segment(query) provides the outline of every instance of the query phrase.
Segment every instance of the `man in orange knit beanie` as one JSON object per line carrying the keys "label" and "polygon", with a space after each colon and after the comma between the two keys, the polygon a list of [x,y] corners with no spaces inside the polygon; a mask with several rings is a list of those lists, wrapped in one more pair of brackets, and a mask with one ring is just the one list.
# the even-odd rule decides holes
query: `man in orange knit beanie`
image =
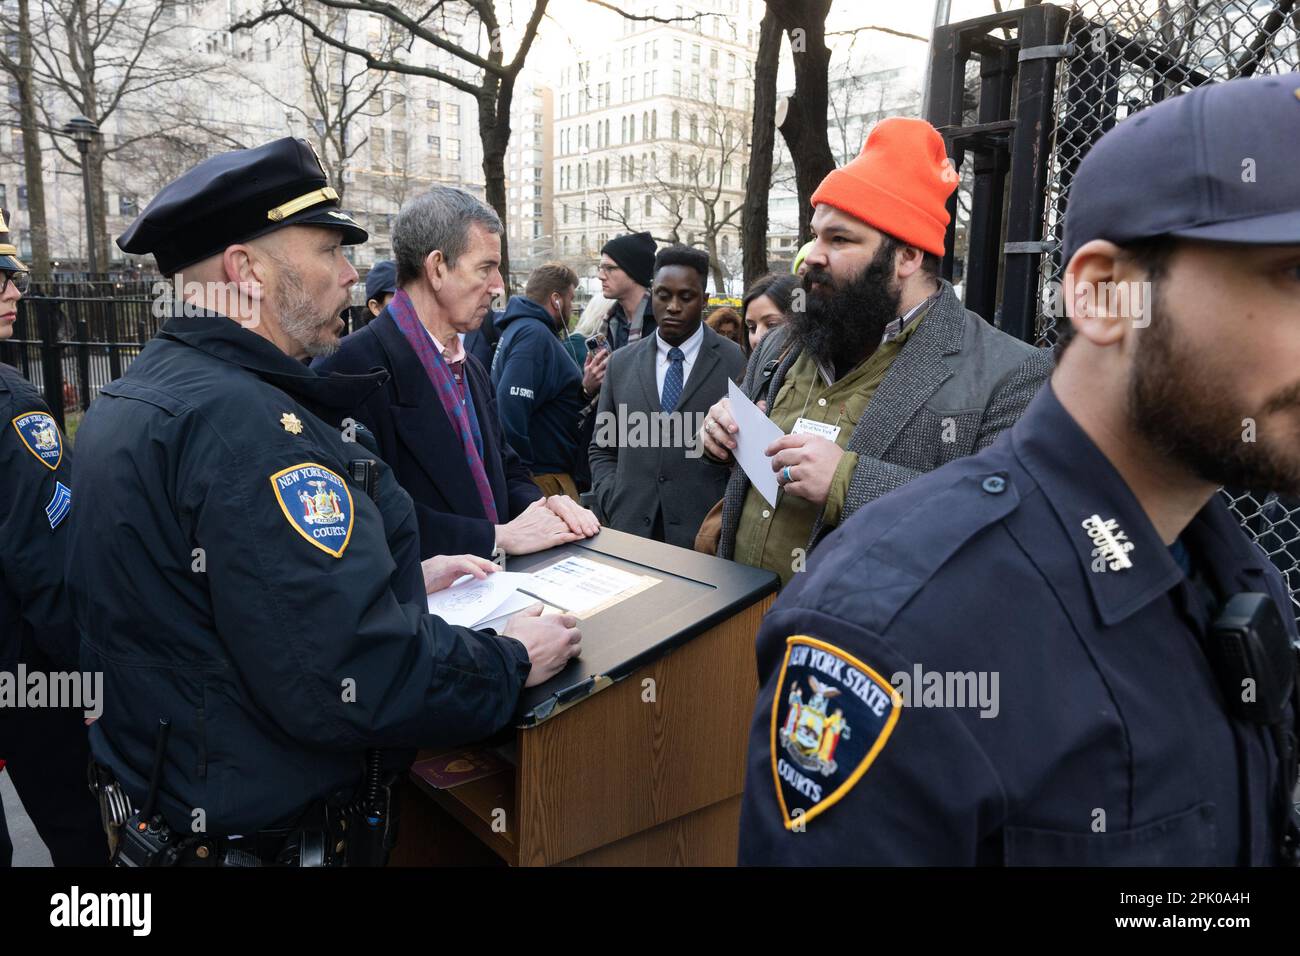
{"label": "man in orange knit beanie", "polygon": [[[1002,333],[963,306],[949,283],[938,276],[949,218],[946,205],[958,182],[940,134],[926,121],[893,116],[874,126],[858,158],[829,174],[812,196],[814,244],[807,256],[802,295],[781,335],[770,334],[750,361],[745,383],[747,395],[770,363],[776,362],[764,398],[767,414],[786,434],[765,449],[780,488],[775,503],[768,502],[740,469],[733,470],[724,501],[719,555],[776,571],[787,584],[820,538],[867,502],[948,461],[981,450],[1017,419],[1053,367],[1049,354]],[[726,398],[712,407],[701,434],[706,455],[729,462],[739,433]]]}

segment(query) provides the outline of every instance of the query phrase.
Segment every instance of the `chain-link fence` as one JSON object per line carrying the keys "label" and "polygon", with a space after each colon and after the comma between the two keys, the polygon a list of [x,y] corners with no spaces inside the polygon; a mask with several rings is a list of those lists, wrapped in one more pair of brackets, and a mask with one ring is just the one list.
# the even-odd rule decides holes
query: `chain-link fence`
{"label": "chain-link fence", "polygon": [[[1065,206],[1073,176],[1083,155],[1104,133],[1130,114],[1201,84],[1252,75],[1300,70],[1300,10],[1294,0],[1222,0],[1174,2],[1167,0],[1092,0],[1073,5],[1066,35],[1066,54],[1057,73],[1055,117],[1042,236],[1049,249],[1041,260],[1040,287],[1042,307],[1035,328],[1037,344],[1050,347],[1057,340],[1054,310],[1047,307],[1064,271],[1059,252]],[[1294,602],[1300,610],[1300,499],[1228,489],[1224,494],[1244,525],[1287,578]]]}

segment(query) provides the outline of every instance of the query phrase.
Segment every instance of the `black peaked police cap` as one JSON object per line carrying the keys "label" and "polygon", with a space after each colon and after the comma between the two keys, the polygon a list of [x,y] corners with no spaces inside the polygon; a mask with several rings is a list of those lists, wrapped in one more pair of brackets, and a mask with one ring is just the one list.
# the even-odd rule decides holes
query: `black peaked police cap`
{"label": "black peaked police cap", "polygon": [[116,242],[124,252],[139,255],[153,253],[164,276],[219,253],[230,245],[252,239],[288,225],[311,225],[341,229],[344,244],[358,244],[368,240],[367,231],[339,208],[338,194],[330,185],[314,149],[304,140],[288,136],[255,148],[226,152],[203,161],[162,189]]}

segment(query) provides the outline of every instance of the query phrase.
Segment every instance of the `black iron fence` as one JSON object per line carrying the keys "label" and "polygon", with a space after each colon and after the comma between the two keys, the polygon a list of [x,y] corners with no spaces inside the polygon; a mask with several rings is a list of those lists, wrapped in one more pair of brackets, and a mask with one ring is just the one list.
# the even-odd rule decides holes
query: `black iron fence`
{"label": "black iron fence", "polygon": [[13,338],[0,344],[0,359],[16,368],[41,391],[60,426],[66,428],[67,415],[87,408],[105,384],[120,376],[157,330],[160,323],[149,288],[109,282],[70,282],[35,285],[18,303]]}

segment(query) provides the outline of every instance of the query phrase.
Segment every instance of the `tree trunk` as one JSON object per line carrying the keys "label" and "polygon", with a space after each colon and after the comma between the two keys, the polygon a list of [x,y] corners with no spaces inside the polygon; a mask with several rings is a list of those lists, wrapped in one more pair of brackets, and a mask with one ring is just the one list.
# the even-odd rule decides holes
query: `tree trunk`
{"label": "tree trunk", "polygon": [[742,235],[743,279],[746,286],[768,272],[768,208],[774,156],[776,87],[782,30],[777,18],[769,8],[761,21],[755,71],[754,110],[751,132],[749,177],[745,185],[745,196],[742,214]]}
{"label": "tree trunk", "polygon": [[830,52],[825,42],[825,22],[832,0],[769,0],[769,9],[776,12],[784,28],[790,33],[795,71],[795,91],[789,99],[786,119],[780,128],[794,162],[799,208],[799,244],[810,239],[811,196],[824,177],[836,166],[829,144],[827,123]]}
{"label": "tree trunk", "polygon": [[[106,213],[107,205],[104,178],[105,159],[103,121],[98,112],[97,86],[92,73],[83,81],[81,110],[83,115],[102,128],[92,139],[83,161],[88,164],[92,209],[85,211],[91,224],[88,231],[92,235],[98,270],[102,273],[109,271],[109,256]],[[89,249],[87,249],[86,267],[89,272]]]}
{"label": "tree trunk", "polygon": [[705,241],[715,288],[715,294],[720,297],[724,297],[728,294],[725,279],[725,273],[719,257],[718,250],[717,231],[715,227],[706,230]]}
{"label": "tree trunk", "polygon": [[[483,153],[482,167],[485,179],[485,196],[487,204],[496,211],[502,222],[501,246],[502,260],[500,268],[507,296],[512,293],[508,244],[508,224],[505,179],[505,157],[511,133],[509,119],[515,81],[513,74],[499,79],[485,73],[479,100],[479,130]],[[501,54],[493,53],[494,59]]]}
{"label": "tree trunk", "polygon": [[103,132],[92,140],[88,153],[90,163],[92,201],[95,205],[92,218],[97,264],[100,273],[107,273],[110,269],[110,251],[107,224],[107,197],[104,176],[105,159],[103,145]]}
{"label": "tree trunk", "polygon": [[28,216],[27,225],[32,252],[30,267],[36,275],[48,275],[50,271],[50,257],[43,177],[43,162],[36,116],[32,78],[32,45],[29,14],[29,0],[18,0],[18,35],[20,76],[15,78],[20,102],[20,121],[23,137],[25,182],[28,201]]}

